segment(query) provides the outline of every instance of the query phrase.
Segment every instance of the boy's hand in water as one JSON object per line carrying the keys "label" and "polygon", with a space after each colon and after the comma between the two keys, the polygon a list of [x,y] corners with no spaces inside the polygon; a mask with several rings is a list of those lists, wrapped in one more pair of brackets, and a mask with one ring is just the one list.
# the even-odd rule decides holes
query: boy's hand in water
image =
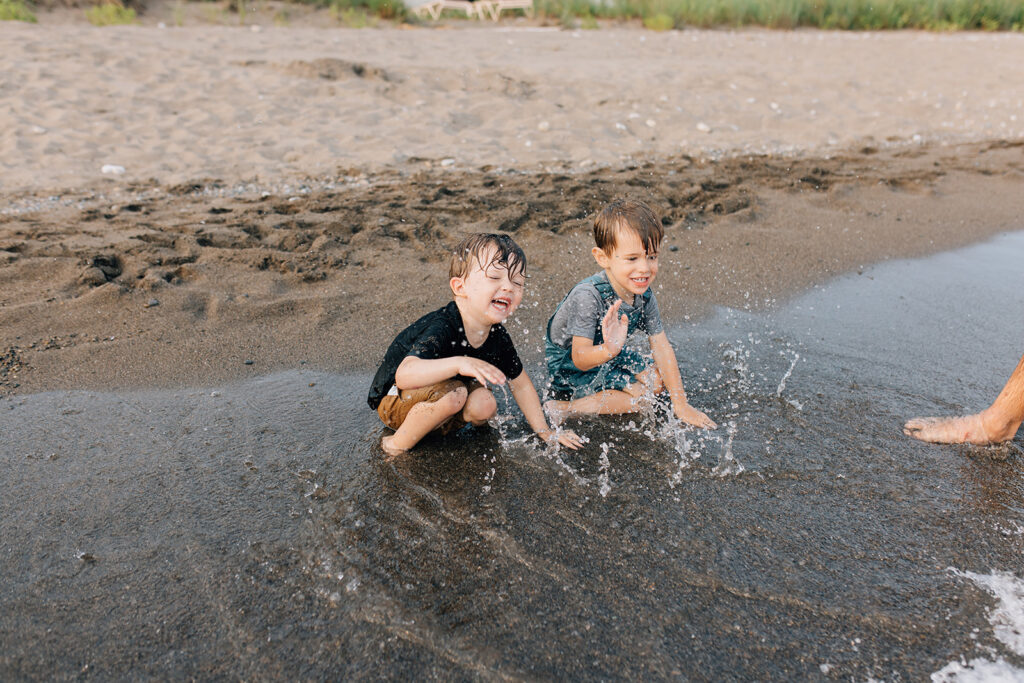
{"label": "boy's hand in water", "polygon": [[716,428],[717,424],[713,421],[704,413],[687,403],[674,405],[674,412],[676,417],[686,423],[703,428],[712,429]]}
{"label": "boy's hand in water", "polygon": [[619,317],[618,312],[623,301],[619,298],[608,310],[602,320],[602,324],[603,344],[608,351],[616,355],[620,352],[624,345],[627,337],[628,329],[628,318],[624,313]]}
{"label": "boy's hand in water", "polygon": [[584,442],[583,438],[579,436],[574,432],[570,430],[546,430],[538,433],[538,436],[544,441],[548,443],[555,441],[562,445],[574,450],[580,448]]}
{"label": "boy's hand in water", "polygon": [[458,374],[463,376],[472,377],[485,386],[492,384],[500,385],[505,383],[506,379],[505,375],[496,366],[479,359],[465,356],[460,359],[458,366]]}

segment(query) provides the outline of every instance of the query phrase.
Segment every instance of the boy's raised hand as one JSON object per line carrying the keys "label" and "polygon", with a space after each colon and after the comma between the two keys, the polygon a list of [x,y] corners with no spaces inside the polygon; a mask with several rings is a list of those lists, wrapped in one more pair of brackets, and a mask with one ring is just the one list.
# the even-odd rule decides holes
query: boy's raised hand
{"label": "boy's raised hand", "polygon": [[461,375],[474,378],[486,387],[491,384],[504,384],[506,380],[505,375],[495,366],[485,361],[468,356],[464,356],[460,358],[458,366],[458,374]]}
{"label": "boy's raised hand", "polygon": [[617,299],[604,316],[602,320],[602,331],[604,343],[606,347],[617,355],[623,347],[627,338],[628,328],[628,318],[624,313],[619,317],[618,312],[622,303],[622,299]]}
{"label": "boy's raised hand", "polygon": [[687,423],[701,428],[712,429],[716,428],[717,424],[709,418],[706,414],[687,403],[674,405],[674,412],[677,418]]}

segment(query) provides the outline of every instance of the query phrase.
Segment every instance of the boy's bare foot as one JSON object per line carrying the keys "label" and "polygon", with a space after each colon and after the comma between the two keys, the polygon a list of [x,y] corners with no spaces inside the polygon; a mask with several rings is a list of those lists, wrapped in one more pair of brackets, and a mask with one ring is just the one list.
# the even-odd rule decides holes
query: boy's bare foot
{"label": "boy's bare foot", "polygon": [[916,418],[909,420],[904,427],[904,434],[923,441],[934,443],[968,443],[978,445],[987,445],[1012,440],[1020,424],[1009,424],[1004,420],[994,419],[985,411],[981,413],[971,415],[943,418],[934,417]]}
{"label": "boy's bare foot", "polygon": [[387,459],[396,457],[407,452],[408,449],[403,449],[393,446],[391,442],[395,435],[391,435],[389,436],[384,436],[381,441],[381,447],[384,452]]}

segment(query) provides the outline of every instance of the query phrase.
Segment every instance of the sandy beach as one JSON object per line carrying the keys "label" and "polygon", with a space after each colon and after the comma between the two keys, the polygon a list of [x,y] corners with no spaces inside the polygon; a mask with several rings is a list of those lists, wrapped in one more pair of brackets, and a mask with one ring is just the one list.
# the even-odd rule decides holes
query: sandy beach
{"label": "sandy beach", "polygon": [[14,393],[52,388],[192,385],[308,364],[326,370],[370,368],[401,322],[446,299],[441,254],[465,230],[513,231],[532,259],[528,300],[513,324],[537,340],[552,300],[589,270],[587,220],[609,198],[629,193],[647,199],[664,214],[670,248],[660,282],[665,313],[676,321],[714,304],[762,307],[829,277],[883,259],[929,253],[1020,227],[1024,86],[1016,67],[1024,61],[1024,35],[831,32],[571,30],[524,26],[391,29],[94,27],[70,24],[28,25],[5,23],[0,68],[0,350],[4,351],[0,390]]}
{"label": "sandy beach", "polygon": [[[574,32],[523,20],[355,30],[317,25],[314,13],[286,26],[173,25],[166,5],[130,27],[95,28],[59,9],[32,26],[0,21],[0,576],[0,679],[480,680],[1020,680],[1024,538],[1021,436],[1000,448],[935,447],[902,436],[906,417],[983,408],[1019,357],[1024,244],[1024,34],[725,30],[654,32],[621,26]],[[540,379],[544,323],[569,286],[592,272],[590,221],[608,200],[626,195],[645,199],[660,212],[667,233],[655,289],[691,400],[721,424],[717,431],[686,430],[658,412],[569,424],[591,440],[575,453],[542,447],[513,413],[481,431],[422,441],[416,457],[385,461],[379,447],[382,426],[364,402],[370,376],[390,339],[412,320],[447,301],[446,250],[470,230],[510,232],[529,256],[527,294],[507,326],[531,374]],[[198,15],[224,10],[194,3]]]}

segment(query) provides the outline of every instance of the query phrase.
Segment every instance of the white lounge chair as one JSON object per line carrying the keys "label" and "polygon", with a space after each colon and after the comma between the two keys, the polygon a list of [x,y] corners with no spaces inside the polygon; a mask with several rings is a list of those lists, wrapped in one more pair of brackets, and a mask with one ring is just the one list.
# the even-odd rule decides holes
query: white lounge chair
{"label": "white lounge chair", "polygon": [[471,2],[467,0],[429,0],[419,4],[406,3],[406,7],[415,13],[421,16],[428,15],[431,19],[436,20],[440,18],[442,12],[447,9],[464,12],[468,18],[473,18],[478,15],[476,5],[480,3]]}
{"label": "white lounge chair", "polygon": [[533,17],[534,9],[533,0],[479,0],[474,4],[478,5],[477,10],[480,17],[489,16],[493,21],[497,22],[503,10],[523,9],[528,17]]}

